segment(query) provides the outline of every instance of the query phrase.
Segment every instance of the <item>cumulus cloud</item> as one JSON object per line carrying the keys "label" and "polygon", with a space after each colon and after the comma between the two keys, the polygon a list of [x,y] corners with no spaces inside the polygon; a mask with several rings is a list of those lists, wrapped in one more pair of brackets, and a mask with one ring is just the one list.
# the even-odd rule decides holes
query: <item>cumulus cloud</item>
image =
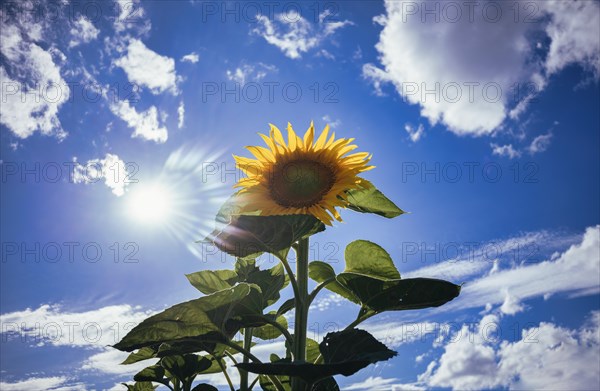
{"label": "cumulus cloud", "polygon": [[[600,51],[598,46],[600,5],[596,2],[545,1],[533,3],[537,11],[535,24],[522,17],[516,19],[511,11],[512,3],[486,2],[460,5],[454,2],[453,7],[462,8],[448,15],[441,10],[443,3],[415,3],[386,0],[386,14],[375,18],[383,27],[376,47],[380,54],[381,67],[369,63],[363,66],[363,76],[373,82],[376,93],[381,94],[383,84],[392,83],[397,91],[408,103],[421,106],[421,114],[433,124],[442,123],[455,134],[480,136],[490,134],[500,127],[513,107],[521,104],[513,114],[515,116],[524,111],[531,96],[520,96],[511,92],[515,85],[536,84],[538,92],[546,86],[548,77],[570,64],[580,64],[598,74]],[[530,38],[544,33],[551,41],[546,59],[535,53],[536,45]],[[492,4],[498,18],[489,13],[482,12]],[[475,7],[472,12],[464,7]],[[434,11],[427,14],[428,8]]]}
{"label": "cumulus cloud", "polygon": [[99,31],[92,22],[83,16],[79,16],[75,21],[70,31],[71,35],[71,40],[69,43],[70,48],[77,46],[83,43],[87,43],[97,38]]}
{"label": "cumulus cloud", "polygon": [[124,195],[130,180],[125,162],[116,155],[108,153],[104,159],[95,159],[89,160],[84,164],[75,162],[73,173],[73,183],[86,183],[84,184],[94,183],[104,179],[105,185],[111,189],[113,194],[119,197]]}
{"label": "cumulus cloud", "polygon": [[197,53],[193,52],[186,55],[182,56],[181,61],[184,62],[188,62],[194,64],[198,62],[199,62],[199,56]]}
{"label": "cumulus cloud", "polygon": [[298,59],[302,57],[302,54],[319,47],[326,38],[332,35],[339,29],[352,24],[349,20],[339,21],[331,21],[327,20],[325,12],[319,15],[319,23],[315,26],[296,12],[292,11],[287,13],[276,14],[273,21],[266,16],[262,15],[257,15],[258,26],[250,32],[263,37],[268,43],[277,47],[288,57],[292,59]]}
{"label": "cumulus cloud", "polygon": [[159,119],[158,110],[154,105],[145,111],[139,112],[126,101],[118,101],[109,105],[112,112],[127,123],[128,127],[135,129],[131,137],[140,138],[158,143],[163,143],[167,141],[168,137],[168,130],[164,125],[162,119]]}
{"label": "cumulus cloud", "polygon": [[65,59],[64,55],[57,49],[53,47],[46,49],[34,41],[42,39],[42,26],[25,18],[20,25],[5,23],[0,30],[0,51],[6,59],[4,65],[0,66],[0,84],[2,85],[0,111],[0,122],[19,138],[27,138],[37,131],[45,135],[53,135],[62,140],[68,134],[63,128],[58,116],[59,109],[68,99],[70,95],[70,89],[61,75],[61,64]]}
{"label": "cumulus cloud", "polygon": [[438,361],[431,361],[427,371],[419,377],[420,381],[430,387],[450,387],[455,390],[477,390],[491,388],[505,387],[513,389],[560,390],[587,389],[596,389],[600,381],[599,372],[590,368],[597,368],[600,363],[600,312],[595,311],[590,314],[589,320],[578,329],[568,329],[552,323],[542,322],[536,327],[527,328],[522,331],[520,339],[513,342],[499,339],[498,318],[494,315],[485,315],[474,330],[465,324],[444,347],[444,352]]}
{"label": "cumulus cloud", "polygon": [[127,47],[127,54],[124,56],[114,61],[115,65],[122,68],[125,72],[130,82],[149,88],[152,93],[157,94],[168,91],[175,95],[178,93],[177,87],[178,77],[175,70],[175,62],[172,58],[158,54],[150,49],[139,39],[131,39]]}

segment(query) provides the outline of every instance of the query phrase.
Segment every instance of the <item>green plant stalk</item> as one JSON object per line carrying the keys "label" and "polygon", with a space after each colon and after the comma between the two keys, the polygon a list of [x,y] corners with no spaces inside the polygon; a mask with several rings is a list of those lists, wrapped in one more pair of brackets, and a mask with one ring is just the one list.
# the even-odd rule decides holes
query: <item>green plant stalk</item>
{"label": "green plant stalk", "polygon": [[[293,352],[294,362],[304,362],[306,359],[306,344],[307,332],[309,300],[308,287],[308,266],[309,238],[299,240],[297,247],[297,262],[296,279],[298,292],[295,298],[296,302],[295,310],[294,331],[294,341]],[[307,385],[299,378],[292,378],[292,391],[304,391]]]}
{"label": "green plant stalk", "polygon": [[229,386],[231,391],[235,391],[235,389],[231,380],[227,372],[227,370],[219,358],[217,358],[217,362],[221,370],[224,375]]}
{"label": "green plant stalk", "polygon": [[[252,333],[253,331],[251,327],[249,327],[244,329],[244,339],[243,346],[245,350],[250,351],[252,344]],[[248,372],[244,370],[240,370],[240,391],[248,391]],[[249,363],[249,357],[244,355],[243,359],[243,363]]]}

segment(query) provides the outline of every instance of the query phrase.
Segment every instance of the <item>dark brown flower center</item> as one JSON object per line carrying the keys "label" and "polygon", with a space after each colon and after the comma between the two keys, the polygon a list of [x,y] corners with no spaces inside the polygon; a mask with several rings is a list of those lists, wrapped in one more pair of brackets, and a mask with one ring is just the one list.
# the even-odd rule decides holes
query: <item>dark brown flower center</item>
{"label": "dark brown flower center", "polygon": [[298,160],[280,164],[275,164],[269,180],[269,188],[272,198],[280,205],[286,207],[306,207],[311,206],[319,202],[323,197],[332,187],[335,182],[335,173],[333,169],[327,165],[316,161],[308,160]]}

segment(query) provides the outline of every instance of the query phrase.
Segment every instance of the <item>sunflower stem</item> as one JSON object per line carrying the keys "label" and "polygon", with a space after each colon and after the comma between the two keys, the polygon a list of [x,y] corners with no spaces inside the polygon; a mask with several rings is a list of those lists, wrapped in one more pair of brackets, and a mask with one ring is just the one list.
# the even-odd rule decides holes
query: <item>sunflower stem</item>
{"label": "sunflower stem", "polygon": [[[308,286],[308,264],[309,238],[299,240],[297,248],[297,265],[296,276],[297,288],[295,312],[294,337],[294,345],[293,350],[294,362],[305,362],[306,358],[306,345],[309,301]],[[304,391],[307,385],[299,378],[292,378],[292,391]]]}
{"label": "sunflower stem", "polygon": [[[243,346],[245,350],[250,351],[252,343],[252,333],[253,331],[251,327],[244,328],[244,339]],[[245,370],[240,370],[240,391],[248,391],[248,372]],[[243,363],[249,363],[249,357],[244,355],[243,359]]]}

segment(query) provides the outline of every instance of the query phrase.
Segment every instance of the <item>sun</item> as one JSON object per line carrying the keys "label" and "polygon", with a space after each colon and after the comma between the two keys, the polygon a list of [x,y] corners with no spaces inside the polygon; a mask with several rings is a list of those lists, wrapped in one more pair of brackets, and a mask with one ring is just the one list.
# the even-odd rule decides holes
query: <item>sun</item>
{"label": "sun", "polygon": [[127,195],[128,199],[127,206],[127,212],[132,219],[138,222],[149,224],[166,224],[172,216],[173,212],[173,195],[169,188],[160,183],[154,183],[152,184],[142,185],[134,189]]}

